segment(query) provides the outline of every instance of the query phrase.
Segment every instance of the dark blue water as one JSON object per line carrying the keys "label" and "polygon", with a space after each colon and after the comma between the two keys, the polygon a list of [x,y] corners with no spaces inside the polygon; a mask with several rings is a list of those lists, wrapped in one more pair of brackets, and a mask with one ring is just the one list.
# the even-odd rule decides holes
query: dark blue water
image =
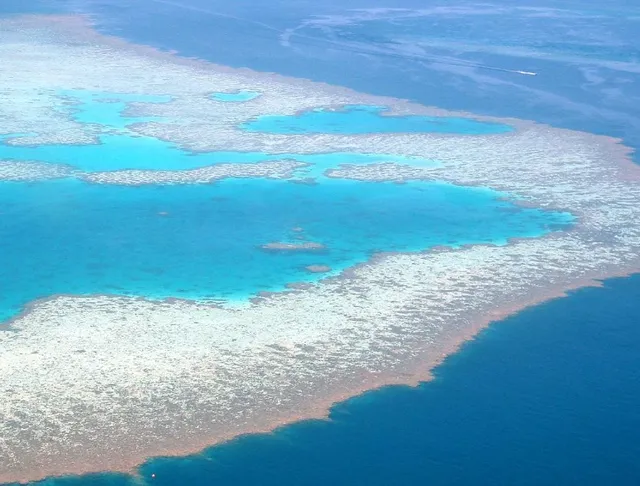
{"label": "dark blue water", "polygon": [[[640,485],[639,461],[640,341],[640,277],[608,281],[604,289],[588,289],[533,309],[493,326],[436,370],[437,379],[416,389],[392,388],[367,394],[334,408],[331,422],[307,422],[286,428],[273,435],[248,437],[190,458],[153,460],[140,470],[149,484],[182,485],[357,485],[362,484],[491,485]],[[271,2],[191,0],[164,3],[123,0],[67,0],[54,6],[94,14],[98,27],[108,33],[227,65],[241,66],[315,79],[372,93],[404,97],[445,108],[537,120],[559,126],[622,137],[631,147],[640,148],[640,79],[638,67],[638,4],[622,0],[593,5],[575,0],[497,1],[478,14],[476,4],[409,0],[306,1],[276,0]],[[120,476],[99,475],[82,478],[45,481],[46,486],[125,485],[145,483]],[[534,78],[497,70],[469,68],[468,61],[502,69],[521,69],[540,73]],[[387,10],[360,12],[353,9],[391,6],[410,10],[406,16]],[[297,28],[290,47],[281,43],[283,30]],[[0,11],[25,10],[23,6],[1,4]],[[444,9],[441,13],[427,13],[432,6]],[[51,2],[43,1],[36,8],[51,8]]]}
{"label": "dark blue water", "polygon": [[417,388],[393,387],[365,394],[333,408],[330,422],[312,421],[287,426],[269,435],[247,436],[191,457],[152,460],[140,468],[141,478],[134,480],[118,475],[104,475],[43,481],[42,486],[131,486],[137,483],[162,486],[257,485],[266,486],[373,485],[485,486],[601,485],[636,486],[640,483],[640,414],[639,401],[640,365],[640,276],[609,281],[603,289],[582,289],[568,298],[550,302],[493,325],[437,369],[435,380]]}
{"label": "dark blue water", "polygon": [[[342,0],[311,1],[281,0],[260,3],[255,0],[169,0],[138,2],[127,0],[61,0],[55,3],[73,11],[93,14],[98,29],[135,41],[226,65],[279,73],[346,86],[360,91],[415,100],[426,105],[485,114],[530,119],[554,125],[624,138],[629,145],[640,146],[640,83],[638,31],[640,27],[640,4],[629,0],[616,0],[597,4],[574,0],[499,0],[482,6],[482,2],[433,0],[351,0],[347,6]],[[538,77],[519,75],[502,69],[538,72]]]}
{"label": "dark blue water", "polygon": [[398,386],[371,393],[334,407],[330,423],[311,422],[289,427],[269,436],[244,438],[186,461],[155,460],[141,468],[145,478],[155,472],[157,484],[172,485],[188,479],[188,484],[325,485],[387,485],[391,484],[525,486],[569,484],[586,486],[610,484],[636,486],[640,483],[640,415],[638,387],[640,380],[640,290],[640,277],[609,282],[603,290],[585,289],[568,299],[551,302],[494,325],[437,369],[435,380],[414,390]]}

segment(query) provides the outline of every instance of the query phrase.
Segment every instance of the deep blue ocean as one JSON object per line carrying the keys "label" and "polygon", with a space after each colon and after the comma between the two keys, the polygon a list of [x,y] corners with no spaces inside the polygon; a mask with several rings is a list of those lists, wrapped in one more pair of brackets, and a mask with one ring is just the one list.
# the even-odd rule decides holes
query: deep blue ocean
{"label": "deep blue ocean", "polygon": [[[568,298],[550,302],[493,325],[436,370],[436,379],[415,389],[391,386],[334,406],[330,421],[311,421],[285,427],[272,434],[245,437],[188,458],[154,459],[140,468],[140,478],[106,474],[43,481],[48,485],[283,485],[368,484],[483,485],[640,485],[640,277],[607,281],[604,288],[578,290]],[[64,11],[93,14],[100,31],[223,64],[310,78],[373,93],[402,97],[445,108],[521,118],[620,137],[631,147],[640,147],[640,49],[636,38],[640,8],[622,0],[588,8],[576,1],[497,2],[491,5],[437,3],[412,0],[335,2],[237,0],[231,5],[212,0],[191,0],[135,2],[128,0],[68,0],[59,2],[33,1],[29,7],[33,12]],[[341,183],[304,186],[278,181],[227,181],[221,184],[188,189],[188,198],[199,210],[187,217],[178,202],[185,201],[185,188],[117,188],[105,203],[140,210],[135,222],[163,232],[172,225],[184,232],[199,230],[221,207],[251,214],[251,199],[234,200],[235,186],[256,184],[250,191],[278,207],[278,196],[325,200],[322,190],[341,195],[331,214],[339,217],[354,200],[364,201],[366,217],[356,240],[343,242],[348,251],[339,256],[340,238],[327,232],[312,204],[285,220],[254,222],[265,230],[251,245],[296,237],[287,232],[296,225],[309,227],[309,240],[333,242],[323,254],[286,255],[251,253],[274,259],[288,258],[290,275],[302,275],[301,267],[312,262],[344,267],[378,249],[415,249],[439,235],[421,233],[422,222],[438,213],[425,210],[432,200],[412,196],[421,192],[435,198],[457,188],[379,185]],[[456,217],[442,235],[463,224],[465,229],[446,244],[512,236],[513,228],[533,236],[555,227],[557,215],[513,211],[488,191],[466,192],[441,198]],[[0,196],[10,212],[11,191],[34,195],[27,218],[14,218],[10,229],[19,233],[22,225],[50,236],[55,219],[38,200],[44,190],[58,198],[58,208],[81,209],[84,225],[106,210],[86,203],[100,200],[90,192],[104,189],[72,180],[4,186]],[[63,268],[52,268],[51,250],[64,261],[65,241],[55,241],[46,251],[34,244],[27,262],[24,250],[16,251],[18,265],[26,265],[35,258],[42,273],[32,284]],[[63,265],[69,273],[66,283],[119,281],[87,258],[76,265]],[[125,232],[114,232],[100,252],[154,254]],[[145,278],[156,280],[168,270],[157,266],[161,259],[147,262],[133,281],[142,287],[118,290],[123,293],[147,292]],[[126,142],[126,128],[114,103],[110,115],[101,109],[102,123],[123,129],[115,143]],[[507,235],[500,227],[485,227],[498,213],[514,220]],[[297,133],[302,127],[264,118],[255,122]],[[383,196],[390,207],[388,214],[373,213],[371,198]],[[204,245],[229,250],[230,242],[214,234]],[[366,234],[369,224],[393,230],[394,242],[383,234]],[[313,131],[325,131],[335,120],[316,119]],[[117,210],[100,228],[104,232],[121,223],[115,220]],[[24,12],[26,7],[1,4],[0,12]],[[167,275],[169,295],[183,288]],[[343,155],[330,154],[317,163],[337,163]],[[361,255],[353,255],[354,246],[370,240]],[[264,281],[256,275],[254,289],[265,289]],[[95,292],[97,288],[75,288],[67,292]],[[517,75],[514,70],[537,72],[538,76]],[[80,167],[84,170],[113,170],[106,167]],[[55,278],[46,293],[58,291]],[[24,303],[16,296],[13,307]]]}

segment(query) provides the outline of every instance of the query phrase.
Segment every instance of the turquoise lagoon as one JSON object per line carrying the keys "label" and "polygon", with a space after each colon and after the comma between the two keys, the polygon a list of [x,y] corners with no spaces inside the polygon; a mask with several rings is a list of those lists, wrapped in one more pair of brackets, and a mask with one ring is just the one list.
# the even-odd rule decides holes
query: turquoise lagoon
{"label": "turquoise lagoon", "polygon": [[57,108],[62,111],[68,111],[75,120],[87,124],[96,124],[102,127],[125,129],[127,125],[134,123],[161,121],[160,117],[133,117],[125,115],[126,109],[131,103],[166,103],[171,101],[172,97],[168,95],[154,95],[119,93],[105,93],[82,90],[61,90],[57,94],[69,104]]}
{"label": "turquoise lagoon", "polygon": [[[345,162],[362,163],[390,160],[428,165],[436,162],[382,154],[337,154],[287,155],[314,165],[306,172],[319,178],[320,184],[300,184],[284,180],[226,180],[216,184],[132,187],[90,184],[74,179],[25,183],[2,183],[0,190],[1,219],[0,250],[0,319],[9,319],[32,300],[58,294],[118,294],[155,298],[176,297],[190,299],[245,299],[261,291],[282,291],[288,283],[316,281],[322,277],[304,269],[310,265],[328,265],[334,275],[348,267],[364,262],[377,252],[423,250],[440,245],[456,246],[477,243],[503,244],[511,237],[534,237],[570,226],[572,215],[515,206],[505,195],[485,188],[470,188],[435,182],[395,183],[368,183],[321,178],[323,170]],[[172,144],[148,137],[141,137],[126,129],[126,125],[139,120],[125,115],[126,104],[133,102],[170,102],[170,97],[129,95],[72,91],[61,94],[71,101],[71,116],[100,128],[100,144],[15,147],[0,143],[0,158],[67,164],[84,171],[147,169],[181,170],[224,162],[252,163],[284,156],[264,153],[226,152],[191,154]],[[260,247],[268,242],[321,242],[326,248],[321,251],[265,251]],[[357,110],[342,111],[340,117],[354,116],[356,125],[362,113],[385,121],[406,119],[416,129],[420,117],[386,117],[375,111]],[[493,125],[474,121],[479,131],[495,129]],[[431,131],[433,122],[426,119],[422,131]],[[310,129],[318,129],[317,124],[310,118]]]}
{"label": "turquoise lagoon", "polygon": [[0,143],[0,159],[11,160],[34,160],[51,163],[68,165],[84,172],[97,172],[133,169],[138,170],[168,170],[173,171],[195,169],[222,163],[251,163],[287,159],[292,159],[313,165],[297,170],[297,176],[320,178],[327,169],[344,164],[369,164],[381,162],[395,162],[426,167],[440,165],[437,161],[426,160],[414,157],[407,157],[389,154],[333,153],[301,154],[271,154],[263,152],[223,151],[201,153],[193,153],[182,149],[174,144],[150,137],[140,137],[129,132],[101,134],[99,144],[70,146],[66,145],[14,146]]}
{"label": "turquoise lagoon", "polygon": [[[69,116],[81,123],[94,126],[100,143],[91,145],[57,145],[15,146],[0,142],[0,160],[31,160],[68,165],[84,172],[96,172],[132,169],[137,170],[185,170],[199,168],[221,163],[253,163],[272,160],[291,159],[307,163],[312,166],[297,171],[296,175],[302,177],[320,178],[326,170],[344,164],[369,164],[383,162],[395,162],[418,166],[437,166],[437,161],[389,154],[359,153],[273,154],[262,152],[226,151],[195,153],[183,149],[174,144],[151,137],[143,137],[127,129],[127,126],[137,123],[167,121],[159,117],[138,117],[129,115],[125,109],[132,103],[165,103],[171,101],[171,96],[112,93],[100,93],[78,90],[65,90],[57,93],[68,104],[62,104],[56,109],[68,112]],[[244,124],[242,128],[249,131],[267,131],[281,133],[303,132],[308,133],[326,132],[348,134],[369,132],[441,132],[477,135],[508,132],[511,126],[458,118],[440,118],[420,116],[384,117],[381,107],[351,106],[341,113],[315,110],[300,116],[269,116]],[[4,140],[18,135],[3,135]],[[364,132],[354,132],[360,128]]]}
{"label": "turquoise lagoon", "polygon": [[[291,159],[312,165],[297,171],[297,176],[319,178],[328,169],[344,164],[369,164],[381,162],[395,162],[420,166],[437,166],[437,161],[389,154],[361,153],[326,153],[304,154],[285,153],[273,154],[263,152],[225,151],[194,153],[183,149],[172,143],[150,137],[143,137],[127,129],[129,125],[145,122],[161,122],[166,120],[159,117],[142,117],[130,116],[126,109],[132,103],[165,103],[171,101],[171,96],[112,93],[102,93],[78,90],[65,90],[58,93],[65,102],[56,108],[61,111],[66,111],[70,117],[79,122],[95,127],[100,143],[84,145],[69,145],[65,144],[28,146],[15,146],[1,142],[26,134],[10,134],[0,135],[0,160],[30,160],[67,165],[84,172],[95,172],[125,170],[184,170],[195,169],[222,163],[251,163],[274,160]],[[423,131],[430,132],[430,123],[425,116]],[[477,134],[483,133],[479,127]]]}
{"label": "turquoise lagoon", "polygon": [[[287,283],[318,280],[321,275],[308,273],[303,267],[316,264],[329,265],[335,273],[366,260],[377,251],[417,251],[440,245],[455,246],[476,243],[504,244],[509,237],[533,237],[568,226],[573,218],[567,214],[519,207],[500,199],[504,194],[481,188],[469,188],[430,182],[403,184],[329,180],[313,186],[280,180],[228,180],[212,185],[182,185],[129,187],[92,184],[70,179],[32,183],[6,183],[1,184],[0,271],[0,319],[8,319],[32,300],[56,294],[110,294],[143,296],[152,298],[175,297],[191,299],[244,299],[260,291],[282,291]],[[327,245],[321,252],[262,251],[260,245],[280,241],[312,241]]]}
{"label": "turquoise lagoon", "polygon": [[359,134],[388,133],[425,133],[487,135],[512,132],[512,127],[504,124],[480,121],[467,118],[453,117],[438,117],[413,115],[403,116],[392,116],[387,114],[387,108],[380,106],[356,105],[348,105],[335,110],[319,108],[300,113],[296,116],[282,115],[267,115],[261,116],[244,124],[243,128],[248,131],[265,132],[283,134],[311,134],[315,133],[348,134],[352,135]]}

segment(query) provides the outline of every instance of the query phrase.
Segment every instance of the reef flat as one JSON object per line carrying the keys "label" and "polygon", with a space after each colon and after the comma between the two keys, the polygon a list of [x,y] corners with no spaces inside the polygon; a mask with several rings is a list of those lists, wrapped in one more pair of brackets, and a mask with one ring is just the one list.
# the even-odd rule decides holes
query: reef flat
{"label": "reef flat", "polygon": [[[325,170],[327,178],[372,181],[438,180],[463,185],[495,188],[520,198],[518,204],[572,212],[578,219],[570,230],[552,232],[540,238],[514,239],[503,245],[477,245],[420,252],[379,254],[368,262],[304,288],[264,295],[240,306],[228,307],[176,299],[160,301],[105,295],[55,295],[32,303],[0,333],[0,481],[25,481],[53,475],[105,470],[129,470],[149,456],[187,453],[243,433],[268,430],[284,422],[322,415],[332,402],[385,383],[411,383],[428,376],[428,370],[490,320],[601,278],[640,270],[640,170],[630,162],[627,148],[608,138],[515,120],[489,120],[514,127],[512,131],[487,134],[398,133],[341,135],[336,133],[288,134],[242,131],[241,124],[265,114],[294,115],[315,109],[349,105],[390,106],[387,116],[412,115],[465,117],[400,101],[369,96],[336,87],[187,60],[97,35],[78,18],[31,18],[1,20],[0,133],[13,135],[3,143],[19,146],[97,144],[103,128],[83,124],[61,109],[60,89],[167,96],[172,100],[160,103],[131,103],[126,107],[131,118],[162,118],[128,125],[126,129],[139,136],[158,138],[195,152],[227,150],[310,154],[332,152],[381,153],[439,161],[437,165],[417,167],[397,162],[370,165],[352,164]],[[165,182],[213,182],[217,177],[190,171],[119,171],[92,174],[94,184],[149,184]],[[40,161],[2,161],[0,173],[7,180],[58,178],[70,173]],[[215,102],[211,92],[255,91],[262,94],[249,102]],[[297,163],[269,162],[279,176],[287,178]],[[269,177],[257,164],[245,164],[246,177]]]}
{"label": "reef flat", "polygon": [[63,178],[72,176],[74,172],[71,168],[67,166],[50,164],[38,162],[16,161],[0,161],[0,181],[25,181]]}
{"label": "reef flat", "polygon": [[263,178],[286,179],[293,177],[295,170],[306,166],[306,164],[294,161],[271,161],[249,164],[221,164],[195,169],[169,171],[151,170],[124,170],[104,172],[82,173],[78,177],[89,182],[105,184],[128,185],[169,184],[187,184],[208,183],[229,178]]}

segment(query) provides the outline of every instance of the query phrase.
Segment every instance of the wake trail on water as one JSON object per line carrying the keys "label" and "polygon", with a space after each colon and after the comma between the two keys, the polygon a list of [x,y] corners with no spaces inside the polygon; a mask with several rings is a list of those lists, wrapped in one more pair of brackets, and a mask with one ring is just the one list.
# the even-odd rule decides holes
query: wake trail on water
{"label": "wake trail on water", "polygon": [[[168,0],[148,0],[151,2],[222,18],[225,18],[257,26],[276,33],[280,36],[287,35],[289,40],[293,35],[301,40],[303,44],[314,47],[330,46],[334,49],[342,52],[399,59],[408,61],[421,62],[426,61],[437,64],[466,67],[530,76],[535,76],[539,73],[529,71],[504,68],[452,58],[443,58],[438,56],[428,55],[413,56],[392,51],[385,51],[363,48],[359,48],[348,43],[340,42],[329,39],[301,34],[292,29],[283,30],[262,22],[242,17]],[[249,35],[255,37],[265,37],[253,32]]]}

